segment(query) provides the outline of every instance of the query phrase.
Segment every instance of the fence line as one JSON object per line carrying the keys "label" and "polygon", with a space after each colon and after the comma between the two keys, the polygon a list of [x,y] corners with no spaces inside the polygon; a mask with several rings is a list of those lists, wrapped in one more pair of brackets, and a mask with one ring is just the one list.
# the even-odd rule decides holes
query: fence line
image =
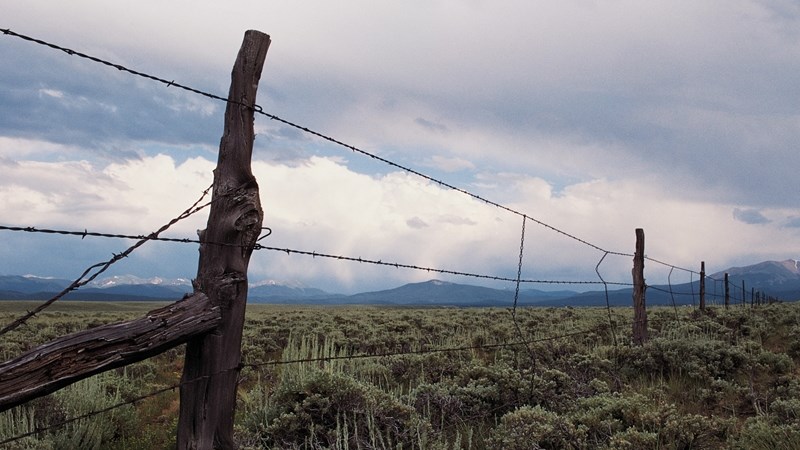
{"label": "fence line", "polygon": [[[441,186],[469,196],[474,199],[510,212],[551,230],[606,254],[633,257],[632,253],[610,251],[590,242],[503,204],[498,203],[471,192],[408,167],[379,156],[304,126],[263,111],[262,107],[258,105],[246,105],[236,101],[170,80],[129,68],[117,63],[36,38],[15,32],[8,28],[0,28],[3,35],[14,37],[66,53],[67,55],[80,57],[133,75],[164,84],[168,87],[174,87],[215,100],[240,105],[266,117],[345,148],[422,178]],[[698,272],[645,256],[646,260],[694,274]]]}
{"label": "fence line", "polygon": [[[238,367],[221,371],[216,374],[247,368],[257,369],[274,365],[329,361],[339,359],[358,359],[510,347],[524,345],[531,354],[531,358],[536,363],[531,344],[561,339],[596,332],[608,326],[617,346],[616,327],[635,325],[636,321],[615,323],[612,319],[608,290],[609,285],[631,286],[633,283],[606,282],[598,269],[608,255],[634,257],[629,253],[610,251],[514,209],[387,159],[308,128],[266,112],[258,105],[251,106],[161,78],[38,39],[16,33],[8,29],[0,29],[4,35],[15,37],[76,56],[141,77],[213,99],[246,107],[268,118],[422,178],[435,184],[469,196],[479,201],[522,217],[522,232],[520,243],[518,272],[516,278],[477,274],[353,257],[266,246],[256,243],[254,250],[267,250],[348,261],[510,282],[516,283],[512,316],[520,341],[508,343],[398,352],[391,352],[252,363],[241,363]],[[605,289],[608,324],[598,325],[589,329],[536,339],[526,340],[516,319],[516,311],[521,283],[572,284],[602,284]],[[524,252],[525,226],[527,220],[604,253],[594,269],[601,281],[573,281],[533,280],[521,278]],[[158,235],[173,225],[206,207],[210,204],[198,205],[212,188],[208,188],[192,206],[154,233],[136,236],[118,234],[42,229],[27,227],[0,226],[1,230],[42,233],[113,238],[138,239],[135,244],[107,261],[90,266],[62,292],[0,330],[0,337],[18,327],[68,293],[89,283],[119,260],[126,257],[146,242],[152,240],[185,243],[201,243],[197,239],[162,238]],[[2,441],[1,445],[66,425],[75,421],[101,414],[126,405],[136,403],[212,376],[207,375],[159,389],[148,394],[99,410],[88,413]],[[690,277],[697,272],[644,256],[646,260],[672,268],[668,277],[669,289],[665,290],[652,286],[648,287],[671,294],[673,307],[675,307],[674,295],[695,295],[686,293],[674,292],[671,281],[672,270],[677,269],[691,273]],[[87,278],[91,271],[100,268]],[[742,300],[746,294],[743,288]]]}

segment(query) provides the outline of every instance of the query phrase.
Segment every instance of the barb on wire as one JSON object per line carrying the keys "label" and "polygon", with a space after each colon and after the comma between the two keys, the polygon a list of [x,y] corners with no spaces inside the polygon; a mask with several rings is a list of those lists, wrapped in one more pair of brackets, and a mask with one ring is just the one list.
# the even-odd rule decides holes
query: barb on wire
{"label": "barb on wire", "polygon": [[206,207],[209,203],[199,206],[200,202],[206,197],[211,189],[210,185],[202,194],[198,200],[187,209],[156,231],[141,239],[133,245],[118,254],[113,254],[112,258],[104,262],[95,264],[89,267],[77,278],[68,286],[60,292],[31,311],[13,321],[0,330],[0,336],[1,336],[17,328],[67,294],[91,282],[115,263],[126,257],[145,243],[158,237],[159,234],[168,229],[173,225],[178,222],[185,219]]}

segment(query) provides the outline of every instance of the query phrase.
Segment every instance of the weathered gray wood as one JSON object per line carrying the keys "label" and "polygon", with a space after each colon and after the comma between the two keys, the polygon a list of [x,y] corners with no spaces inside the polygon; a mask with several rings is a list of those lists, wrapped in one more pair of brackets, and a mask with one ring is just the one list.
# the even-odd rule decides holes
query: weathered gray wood
{"label": "weathered gray wood", "polygon": [[190,297],[156,310],[150,311],[145,317],[130,321],[111,324],[82,331],[59,338],[37,347],[23,355],[0,364],[0,412],[38,397],[45,395],[89,376],[146,359],[183,343],[193,337],[207,332],[217,327],[221,319],[220,309],[212,304],[204,294],[196,293]]}
{"label": "weathered gray wood", "polygon": [[647,327],[647,315],[645,301],[645,292],[646,288],[644,276],[644,260],[645,238],[643,229],[636,229],[636,248],[634,256],[634,266],[632,270],[633,286],[633,302],[634,310],[633,339],[635,344],[640,345],[647,341],[648,336]]}
{"label": "weathered gray wood", "polygon": [[206,294],[222,310],[222,322],[216,331],[190,341],[187,346],[184,368],[178,431],[178,449],[204,450],[209,449],[234,449],[233,428],[236,399],[236,386],[241,358],[241,341],[247,294],[247,270],[251,253],[261,231],[263,215],[258,194],[258,186],[250,167],[254,137],[253,122],[257,88],[270,40],[268,35],[251,30],[246,32],[234,66],[217,166],[214,172],[213,198],[206,230],[200,232],[200,254],[197,279],[193,282],[195,290]]}

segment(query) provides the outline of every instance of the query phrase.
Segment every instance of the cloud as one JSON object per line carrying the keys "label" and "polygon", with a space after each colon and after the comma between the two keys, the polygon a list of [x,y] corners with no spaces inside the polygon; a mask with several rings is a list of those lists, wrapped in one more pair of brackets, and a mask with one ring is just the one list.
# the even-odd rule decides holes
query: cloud
{"label": "cloud", "polygon": [[409,227],[414,228],[420,229],[429,227],[429,225],[424,221],[418,217],[416,216],[415,216],[410,219],[409,218],[406,222]]}
{"label": "cloud", "polygon": [[224,108],[215,101],[160,84],[58,52],[39,48],[16,48],[19,44],[6,37],[2,44],[11,45],[13,50],[4,53],[4,70],[0,72],[0,104],[9,111],[19,111],[0,115],[0,134],[9,137],[43,140],[62,145],[78,146],[92,149],[97,153],[113,157],[114,149],[124,148],[130,151],[137,143],[152,142],[191,144],[213,144],[218,141],[222,126],[221,112]]}
{"label": "cloud", "polygon": [[475,169],[475,165],[470,161],[462,158],[454,157],[447,157],[439,155],[435,155],[426,159],[422,164],[422,166],[435,168],[447,172],[455,172]]}
{"label": "cloud", "polygon": [[[373,176],[355,172],[339,161],[313,156],[301,164],[266,161],[254,161],[253,171],[259,181],[266,225],[274,231],[263,245],[498,276],[516,276],[522,218],[400,171]],[[495,174],[495,184],[487,183],[475,190],[490,199],[517,199],[507,205],[546,225],[527,221],[523,277],[544,280],[597,280],[594,268],[604,254],[568,236],[574,236],[611,251],[632,252],[635,227],[645,228],[648,238],[647,255],[686,267],[694,267],[700,259],[719,267],[739,254],[740,248],[760,249],[753,257],[782,260],[785,248],[800,245],[800,235],[775,242],[778,225],[767,222],[763,233],[751,234],[748,226],[730,216],[731,207],[676,200],[646,184],[603,180],[568,185],[555,197],[540,178]],[[212,161],[197,156],[178,163],[166,154],[103,165],[71,162],[40,162],[20,160],[6,166],[0,189],[0,216],[7,218],[3,224],[139,234],[151,232],[191,204],[211,182]],[[430,278],[429,273],[374,266],[263,250],[255,253],[251,262],[251,279],[299,280],[306,284],[344,292],[373,288],[378,289]],[[87,265],[128,245],[115,241],[86,247],[80,239],[63,241],[62,249],[80,249],[81,260],[72,260],[73,251],[54,252],[31,237],[15,238],[11,242],[31,248],[31,263],[21,262],[12,255],[19,253],[18,247],[0,247],[0,272],[10,273],[25,267],[25,272],[62,276],[84,261]],[[180,276],[192,276],[197,263],[195,246],[149,245],[117,269],[124,273],[141,273],[149,276],[180,272]],[[629,281],[630,258],[608,257],[599,269],[607,281]],[[195,230],[204,228],[205,213],[175,225],[168,235],[193,238]],[[647,269],[649,281],[664,280],[669,271],[652,263]],[[703,217],[702,226],[686,217]],[[458,278],[462,282],[481,282]],[[774,211],[785,216],[789,211]]]}
{"label": "cloud", "polygon": [[791,228],[800,228],[800,216],[793,216],[788,218],[785,224],[786,227]]}
{"label": "cloud", "polygon": [[417,124],[428,130],[436,132],[444,132],[449,131],[445,125],[438,123],[419,117],[413,121]]}
{"label": "cloud", "polygon": [[[260,29],[273,35],[258,101],[269,112],[407,166],[444,172],[443,178],[610,250],[632,248],[632,229],[642,226],[648,234],[648,253],[691,267],[701,258],[748,263],[749,258],[787,259],[783,249],[798,239],[794,229],[800,180],[792,170],[800,164],[800,124],[796,112],[800,72],[800,15],[792,2],[642,2],[542,4],[513,0],[502,4],[448,0],[423,4],[332,2],[269,4],[248,1],[234,6],[202,1],[192,5],[190,19],[176,23],[172,18],[186,15],[186,5],[147,0],[123,11],[94,0],[77,4],[36,0],[7,5],[3,12],[11,28],[217,94],[227,93],[231,65],[245,28]],[[3,218],[67,225],[79,218],[107,228],[146,230],[175,213],[168,196],[187,203],[208,180],[222,127],[222,104],[6,36],[0,38],[4,63],[0,75],[0,190]],[[262,185],[268,224],[276,226],[272,241],[326,251],[514,274],[521,219],[357,155],[348,150],[260,116],[256,120],[255,169]],[[550,229],[528,223],[525,261],[532,277],[593,277],[597,251]],[[259,254],[254,260],[255,275],[320,279],[342,287],[427,276],[393,271]],[[610,258],[603,265],[604,274],[627,278],[630,268],[627,258]]]}
{"label": "cloud", "polygon": [[769,223],[772,221],[764,216],[759,210],[755,209],[745,209],[735,208],[733,211],[733,217],[737,220],[749,224],[762,224]]}

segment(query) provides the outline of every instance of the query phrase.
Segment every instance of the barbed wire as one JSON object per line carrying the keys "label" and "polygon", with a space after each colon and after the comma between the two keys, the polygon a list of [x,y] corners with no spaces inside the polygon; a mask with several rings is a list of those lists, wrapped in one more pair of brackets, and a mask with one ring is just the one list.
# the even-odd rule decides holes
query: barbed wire
{"label": "barbed wire", "polygon": [[115,63],[68,48],[39,39],[18,33],[8,29],[0,29],[0,31],[5,35],[18,38],[63,52],[70,56],[75,56],[119,70],[140,77],[165,84],[168,87],[174,87],[212,99],[235,104],[257,111],[261,108],[258,105],[252,106],[217,95],[178,83],[173,80],[168,80],[143,72],[131,69],[119,64]]}
{"label": "barbed wire", "polygon": [[[253,250],[265,250],[274,252],[340,260],[436,273],[482,279],[506,282],[533,284],[590,285],[603,285],[605,293],[607,307],[610,307],[608,286],[632,286],[632,283],[606,281],[599,272],[599,267],[609,253],[604,253],[595,269],[600,281],[575,280],[551,280],[514,278],[415,265],[356,257],[330,254],[313,251],[267,246],[257,242]],[[240,244],[232,244],[209,242],[202,242],[198,239],[162,237],[158,236],[120,234],[88,231],[86,228],[82,231],[39,228],[32,226],[12,226],[0,225],[0,230],[20,232],[53,234],[74,236],[83,238],[88,237],[96,237],[122,239],[163,241],[167,242],[229,246],[244,246]],[[672,269],[667,279],[668,285],[667,289],[654,285],[647,284],[647,288],[672,295],[673,306],[675,306],[674,296],[692,296],[696,295],[694,291],[688,292],[676,291],[672,285],[671,279]],[[713,298],[725,298],[722,294],[706,292],[706,297]],[[741,286],[732,282],[728,282],[734,289],[742,292],[746,297],[747,291],[742,291]],[[265,226],[266,233],[260,237],[259,241],[271,235],[272,230]],[[518,298],[518,294],[515,290],[515,297]]]}
{"label": "barbed wire", "polygon": [[[517,341],[489,344],[481,344],[462,346],[428,349],[396,351],[350,355],[334,355],[317,357],[299,358],[288,360],[278,360],[255,363],[242,363],[243,367],[257,368],[267,366],[271,366],[315,362],[323,362],[339,360],[380,358],[409,355],[415,355],[487,349],[495,349],[509,347],[518,347],[573,337],[598,332],[605,330],[606,324],[602,323],[585,329],[532,339],[522,339]],[[631,326],[639,321],[632,320],[619,322],[611,325],[612,327]]]}
{"label": "barbed wire", "polygon": [[182,386],[177,384],[154,391],[126,401],[117,403],[102,409],[93,411],[76,416],[45,426],[36,427],[31,431],[10,437],[0,441],[0,445],[5,445],[35,435],[60,428],[80,420],[90,418],[129,405],[133,405],[146,399],[160,395]]}
{"label": "barbed wire", "polygon": [[60,292],[30,311],[11,322],[0,330],[0,336],[4,335],[20,326],[36,315],[70,292],[76,290],[92,281],[118,261],[126,257],[147,242],[156,239],[159,234],[168,229],[176,223],[187,218],[201,210],[211,203],[198,206],[207,195],[212,188],[210,185],[202,194],[198,200],[193,203],[190,207],[161,227],[156,231],[145,237],[140,239],[133,245],[118,254],[113,254],[112,258],[106,261],[89,266],[83,273]]}
{"label": "barbed wire", "polygon": [[[495,281],[516,282],[515,278],[475,273],[430,267],[357,257],[330,254],[313,251],[309,251],[269,246],[264,245],[257,242],[253,248],[257,250],[266,250],[289,255],[293,254],[354,262],[398,268],[483,279]],[[12,226],[0,225],[0,230],[20,232],[54,234],[82,237],[94,237],[124,239],[141,239],[179,243],[242,246],[238,244],[228,244],[185,238],[170,238],[97,232],[40,228],[33,226]],[[591,285],[602,284],[598,281],[521,279],[519,283],[538,284]],[[608,282],[608,284],[630,287],[631,283],[621,282]],[[272,230],[268,228],[263,228],[269,232],[258,239],[263,239],[271,234]]]}
{"label": "barbed wire", "polygon": [[[632,253],[610,251],[588,241],[535,218],[518,210],[493,201],[471,192],[403,165],[397,163],[309,128],[264,111],[260,105],[250,105],[189,86],[143,72],[104,59],[36,38],[12,31],[10,28],[0,29],[3,35],[17,38],[63,52],[71,56],[75,56],[140,77],[163,84],[168,87],[174,87],[215,100],[238,105],[252,110],[256,113],[283,124],[381,162],[427,180],[438,185],[461,193],[481,202],[494,206],[532,221],[541,226],[606,254],[633,257]],[[667,263],[645,255],[646,260],[672,268],[688,272],[692,274],[700,274],[694,270]],[[506,279],[504,281],[514,281]]]}
{"label": "barbed wire", "polygon": [[240,371],[245,368],[260,370],[265,367],[320,362],[326,362],[344,360],[355,360],[441,353],[459,352],[477,350],[498,349],[524,346],[528,348],[532,344],[542,343],[605,331],[607,326],[614,333],[613,329],[625,326],[630,328],[635,324],[643,320],[609,321],[608,326],[604,323],[595,325],[589,328],[532,339],[522,339],[517,341],[497,343],[414,350],[393,351],[347,355],[338,355],[257,362],[242,362],[237,366],[177,383],[125,401],[97,410],[86,413],[43,427],[37,427],[32,431],[13,436],[0,441],[1,446],[28,437],[65,426],[76,421],[103,414],[128,405],[133,405],[147,399],[178,389],[185,385],[193,383],[232,371]]}
{"label": "barbed wire", "polygon": [[7,36],[15,37],[60,51],[72,56],[77,56],[130,74],[161,83],[169,87],[176,87],[211,99],[235,104],[249,109],[272,120],[283,124],[360,154],[419,177],[438,185],[455,191],[487,204],[501,209],[532,221],[541,226],[599,251],[622,256],[633,256],[632,254],[621,252],[609,251],[599,246],[517,210],[461,188],[401,164],[397,163],[325,134],[270,113],[265,112],[260,105],[249,105],[198,89],[143,72],[131,69],[120,64],[115,63],[68,48],[6,29],[0,28],[0,32]]}
{"label": "barbed wire", "polygon": [[[73,422],[100,414],[168,392],[187,384],[197,382],[215,375],[244,368],[258,368],[273,365],[328,361],[340,359],[358,359],[510,347],[524,345],[530,350],[532,344],[561,339],[599,331],[601,326],[537,339],[524,339],[516,319],[516,311],[519,294],[520,283],[575,284],[603,284],[605,288],[610,327],[616,344],[615,328],[624,325],[634,325],[636,321],[615,323],[611,320],[608,296],[608,285],[632,286],[632,283],[606,282],[600,274],[599,267],[608,254],[633,257],[630,253],[610,251],[558,228],[529,216],[515,209],[466,190],[308,128],[266,112],[258,105],[249,105],[132,69],[87,54],[14,32],[9,29],[0,29],[2,33],[54,49],[141,77],[216,100],[239,105],[278,122],[422,178],[435,184],[469,196],[476,200],[517,215],[523,218],[522,232],[517,278],[512,278],[486,275],[344,256],[266,246],[256,243],[253,250],[267,250],[350,261],[502,281],[516,282],[512,315],[521,341],[516,342],[409,351],[312,358],[256,363],[243,363],[236,367],[176,384],[99,410],[77,416],[46,427],[38,428],[31,432],[1,441],[1,445],[66,425]],[[574,281],[521,279],[525,231],[525,224],[527,220],[604,253],[595,269],[601,281]],[[18,327],[68,293],[89,283],[115,263],[124,258],[148,241],[160,241],[222,245],[231,245],[188,239],[162,238],[157,235],[177,223],[209,205],[197,206],[208,193],[209,187],[199,200],[180,215],[152,234],[135,236],[118,234],[41,229],[30,227],[18,227],[0,226],[1,230],[72,235],[79,236],[137,239],[137,243],[105,262],[90,266],[62,292],[0,330],[0,336]],[[696,272],[644,256],[649,261],[692,273]],[[683,293],[674,293],[670,279],[668,292],[672,295]],[[647,286],[657,290],[664,290],[653,286]],[[89,276],[93,269],[98,270]]]}

